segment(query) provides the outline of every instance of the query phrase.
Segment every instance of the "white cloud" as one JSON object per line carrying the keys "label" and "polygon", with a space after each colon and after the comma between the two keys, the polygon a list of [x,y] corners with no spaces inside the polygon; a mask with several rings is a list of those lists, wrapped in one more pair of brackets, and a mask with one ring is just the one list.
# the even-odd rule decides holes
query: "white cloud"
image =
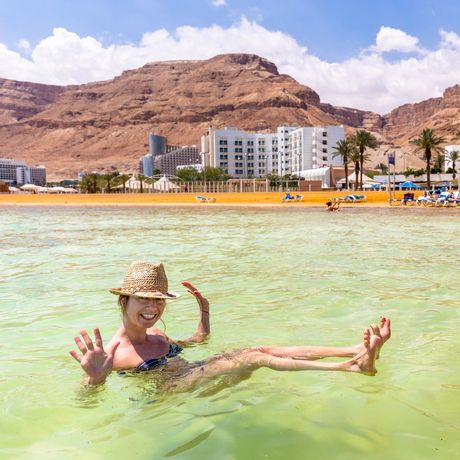
{"label": "white cloud", "polygon": [[376,45],[371,47],[372,50],[380,53],[392,51],[396,51],[405,53],[418,52],[422,50],[418,46],[418,38],[410,35],[399,29],[383,26],[380,29],[376,37]]}
{"label": "white cloud", "polygon": [[[55,28],[52,34],[38,43],[26,57],[0,43],[0,77],[53,84],[76,84],[112,78],[127,69],[137,68],[151,61],[183,59],[206,59],[220,53],[243,52],[258,54],[274,62],[281,73],[286,73],[314,89],[324,102],[384,113],[402,104],[439,96],[446,87],[460,83],[460,36],[453,32],[440,30],[440,43],[435,50],[422,50],[418,44],[418,39],[395,29],[382,27],[376,38],[376,43],[354,57],[340,62],[327,62],[311,54],[291,36],[282,32],[269,30],[257,23],[243,18],[240,22],[227,28],[215,25],[203,28],[187,26],[179,27],[172,33],[164,29],[145,33],[138,44],[113,44],[106,47],[94,37],[82,37],[63,28]],[[411,53],[396,61],[386,59],[384,53],[389,50]]]}
{"label": "white cloud", "polygon": [[227,5],[226,4],[226,0],[212,0],[212,2],[213,6],[218,7]]}

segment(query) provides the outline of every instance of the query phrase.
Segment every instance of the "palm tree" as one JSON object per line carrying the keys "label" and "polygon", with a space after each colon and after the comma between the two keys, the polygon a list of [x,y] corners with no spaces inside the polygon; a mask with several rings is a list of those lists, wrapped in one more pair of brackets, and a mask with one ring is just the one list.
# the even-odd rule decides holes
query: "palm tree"
{"label": "palm tree", "polygon": [[447,160],[451,162],[452,164],[452,179],[455,180],[456,176],[456,168],[455,170],[456,163],[460,158],[460,151],[458,150],[454,150],[449,152],[448,153],[447,151],[445,156]]}
{"label": "palm tree", "polygon": [[143,193],[143,185],[145,180],[149,177],[142,174],[138,174],[137,179],[139,180],[140,186],[140,193]]}
{"label": "palm tree", "polygon": [[346,138],[346,139],[338,141],[333,149],[334,150],[333,157],[340,156],[344,165],[345,175],[345,187],[348,191],[349,188],[348,175],[348,165],[350,162],[350,157],[354,150],[356,150],[356,146],[353,143],[350,137]]}
{"label": "palm tree", "polygon": [[416,147],[415,152],[423,151],[423,157],[426,162],[427,186],[430,190],[431,186],[431,182],[430,178],[431,168],[432,152],[440,153],[444,152],[443,151],[441,144],[445,143],[445,139],[435,134],[433,129],[427,128],[422,131],[422,132],[418,137],[409,141],[413,145]]}
{"label": "palm tree", "polygon": [[354,163],[355,171],[355,190],[359,189],[358,188],[359,181],[360,163],[361,156],[359,150],[354,146],[355,147],[352,151],[350,155],[349,159],[351,163]]}
{"label": "palm tree", "polygon": [[107,189],[106,187],[107,193],[111,193],[111,184],[112,180],[118,176],[119,176],[120,173],[118,171],[114,171],[114,172],[107,173],[102,176],[106,183]]}
{"label": "palm tree", "polygon": [[81,189],[87,192],[88,193],[97,193],[99,190],[98,182],[100,181],[101,176],[97,173],[89,173],[84,176],[81,182]]}
{"label": "palm tree", "polygon": [[363,182],[363,168],[365,160],[367,159],[365,155],[365,149],[369,148],[373,149],[377,147],[377,142],[375,137],[369,132],[365,130],[357,130],[352,137],[354,143],[358,149],[360,154],[360,161],[359,159],[360,167],[360,187],[362,190]]}
{"label": "palm tree", "polygon": [[383,175],[387,174],[388,172],[388,167],[387,165],[383,163],[380,163],[375,166],[375,169],[379,170],[382,174]]}

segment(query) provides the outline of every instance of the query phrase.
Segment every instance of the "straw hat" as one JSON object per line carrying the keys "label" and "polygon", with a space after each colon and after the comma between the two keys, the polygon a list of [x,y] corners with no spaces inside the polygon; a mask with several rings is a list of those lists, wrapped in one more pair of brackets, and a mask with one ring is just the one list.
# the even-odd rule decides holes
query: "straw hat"
{"label": "straw hat", "polygon": [[142,261],[136,261],[130,265],[120,288],[115,288],[108,290],[113,294],[148,298],[165,299],[174,299],[180,297],[177,293],[172,292],[168,292],[168,282],[164,268],[162,263],[154,264]]}

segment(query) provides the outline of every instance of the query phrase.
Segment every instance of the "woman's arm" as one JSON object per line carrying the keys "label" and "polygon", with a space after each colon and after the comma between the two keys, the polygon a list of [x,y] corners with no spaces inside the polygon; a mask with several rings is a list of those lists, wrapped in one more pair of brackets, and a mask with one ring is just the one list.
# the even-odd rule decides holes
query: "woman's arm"
{"label": "woman's arm", "polygon": [[187,339],[178,341],[177,342],[179,345],[184,346],[200,343],[206,340],[210,333],[210,320],[209,301],[201,294],[197,288],[187,281],[183,281],[181,284],[187,289],[187,291],[195,297],[198,303],[200,310],[200,319],[198,324],[197,331],[194,335]]}
{"label": "woman's arm", "polygon": [[92,341],[86,330],[82,329],[80,332],[84,342],[84,344],[78,336],[74,336],[74,340],[81,353],[81,356],[73,350],[68,353],[78,362],[86,373],[85,384],[93,385],[97,385],[105,382],[106,378],[112,370],[113,364],[114,354],[120,343],[118,340],[110,343],[106,352],[103,347],[102,337],[98,328],[94,328],[95,346]]}

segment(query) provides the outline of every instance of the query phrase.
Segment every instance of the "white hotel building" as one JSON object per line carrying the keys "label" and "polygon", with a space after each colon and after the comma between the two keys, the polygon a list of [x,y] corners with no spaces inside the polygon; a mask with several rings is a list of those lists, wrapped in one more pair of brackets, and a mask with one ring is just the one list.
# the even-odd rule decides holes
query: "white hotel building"
{"label": "white hotel building", "polygon": [[333,165],[338,166],[342,165],[340,157],[333,157],[334,148],[339,140],[344,139],[344,126],[302,127],[279,126],[276,133],[251,133],[232,128],[216,129],[210,128],[209,133],[201,138],[201,145],[205,166],[220,167],[235,178],[243,178],[262,177],[272,173],[282,176],[286,174],[299,174],[299,172]]}

